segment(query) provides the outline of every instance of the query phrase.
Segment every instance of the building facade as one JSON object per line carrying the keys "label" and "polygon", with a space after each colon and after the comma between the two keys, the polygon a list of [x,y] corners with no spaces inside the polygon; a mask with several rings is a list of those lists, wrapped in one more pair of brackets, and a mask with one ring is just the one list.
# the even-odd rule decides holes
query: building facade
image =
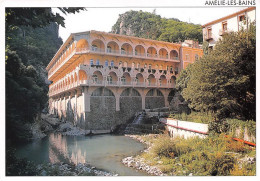
{"label": "building facade", "polygon": [[48,79],[52,82],[49,86],[49,109],[50,113],[59,115],[59,117],[72,121],[76,125],[87,130],[101,130],[109,132],[112,127],[124,123],[135,115],[135,113],[144,109],[150,109],[169,106],[174,94],[175,80],[181,70],[204,54],[201,49],[197,48],[181,46],[181,44],[177,44],[140,38],[128,36],[95,31],[89,31],[87,32],[77,33],[71,34],[64,44],[60,48],[46,68],[48,72]]}
{"label": "building facade", "polygon": [[236,32],[242,29],[247,29],[249,28],[249,24],[255,21],[256,17],[255,7],[250,7],[240,11],[224,17],[213,21],[206,24],[202,26],[203,28],[203,41],[207,41],[209,44],[209,48],[213,48],[218,40],[226,33],[232,32]]}

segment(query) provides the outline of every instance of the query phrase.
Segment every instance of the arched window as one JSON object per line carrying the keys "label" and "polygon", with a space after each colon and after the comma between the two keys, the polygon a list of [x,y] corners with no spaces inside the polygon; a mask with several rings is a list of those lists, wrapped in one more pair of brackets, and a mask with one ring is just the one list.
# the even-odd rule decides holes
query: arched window
{"label": "arched window", "polygon": [[90,59],[90,65],[91,65],[95,64],[93,63],[93,59]]}
{"label": "arched window", "polygon": [[119,62],[119,67],[122,67],[122,61]]}
{"label": "arched window", "polygon": [[150,63],[148,68],[151,70],[152,69],[152,65]]}
{"label": "arched window", "polygon": [[108,60],[105,61],[105,66],[108,67]]}
{"label": "arched window", "polygon": [[173,71],[173,67],[171,65],[170,70],[171,71]]}
{"label": "arched window", "polygon": [[159,68],[158,64],[156,64],[155,69],[158,70]]}
{"label": "arched window", "polygon": [[97,51],[97,49],[98,49],[96,45],[92,45],[92,47],[91,45],[92,51]]}
{"label": "arched window", "polygon": [[99,65],[100,63],[99,59],[96,60],[96,65]]}
{"label": "arched window", "polygon": [[168,64],[166,68],[167,70],[168,71],[169,71],[169,67]]}
{"label": "arched window", "polygon": [[138,62],[136,67],[139,68],[140,68],[140,63]]}
{"label": "arched window", "polygon": [[133,61],[132,66],[132,68],[135,68],[135,63]]}
{"label": "arched window", "polygon": [[111,63],[111,67],[115,66],[114,65],[114,61],[112,59]]}
{"label": "arched window", "polygon": [[92,78],[94,83],[97,83],[98,82],[98,78],[97,75],[93,75]]}
{"label": "arched window", "polygon": [[148,84],[150,87],[151,83],[151,79],[149,78],[147,78]]}
{"label": "arched window", "polygon": [[110,46],[107,46],[107,52],[110,53],[111,53],[111,49],[112,50]]}
{"label": "arched window", "polygon": [[144,67],[145,68],[147,68],[147,64],[145,62]]}
{"label": "arched window", "polygon": [[139,81],[139,80],[137,76],[135,80],[138,85]]}
{"label": "arched window", "polygon": [[107,80],[108,84],[112,84],[112,76],[108,75],[107,78]]}
{"label": "arched window", "polygon": [[121,78],[121,81],[124,86],[126,83],[126,79],[123,75]]}
{"label": "arched window", "polygon": [[126,54],[125,49],[123,48],[121,48],[121,54]]}

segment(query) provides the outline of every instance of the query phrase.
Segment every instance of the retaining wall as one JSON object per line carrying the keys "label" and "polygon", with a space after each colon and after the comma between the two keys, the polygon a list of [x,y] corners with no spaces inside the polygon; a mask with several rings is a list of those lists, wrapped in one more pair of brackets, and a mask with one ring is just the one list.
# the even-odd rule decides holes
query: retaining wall
{"label": "retaining wall", "polygon": [[197,136],[201,138],[205,138],[207,136],[208,132],[208,124],[197,123],[185,121],[183,121],[167,118],[160,118],[160,122],[161,122],[167,125],[168,130],[171,137],[180,136],[186,138]]}

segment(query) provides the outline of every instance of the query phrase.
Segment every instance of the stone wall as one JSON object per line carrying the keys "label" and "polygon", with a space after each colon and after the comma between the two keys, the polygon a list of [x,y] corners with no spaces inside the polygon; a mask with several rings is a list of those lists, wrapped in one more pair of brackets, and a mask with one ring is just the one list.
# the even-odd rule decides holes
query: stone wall
{"label": "stone wall", "polygon": [[148,109],[152,109],[156,108],[165,107],[164,97],[146,97],[145,100],[145,108]]}
{"label": "stone wall", "polygon": [[141,97],[121,97],[120,100],[120,107],[119,116],[122,121],[120,122],[124,123],[134,116],[135,116],[136,112],[138,112],[142,111],[142,101]]}
{"label": "stone wall", "polygon": [[90,100],[90,112],[87,112],[86,115],[85,129],[96,130],[110,130],[113,125],[115,124],[116,120],[116,101],[115,97],[110,97],[112,96],[107,97],[105,96],[102,96],[98,97],[91,97]]}

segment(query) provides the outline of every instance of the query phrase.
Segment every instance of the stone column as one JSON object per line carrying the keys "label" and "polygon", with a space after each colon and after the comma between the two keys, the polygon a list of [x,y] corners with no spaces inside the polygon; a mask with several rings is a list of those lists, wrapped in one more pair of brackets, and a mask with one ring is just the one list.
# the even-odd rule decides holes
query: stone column
{"label": "stone column", "polygon": [[116,95],[115,97],[116,99],[116,111],[120,111],[120,95]]}
{"label": "stone column", "polygon": [[118,77],[118,81],[117,85],[120,86],[122,85],[121,78],[122,77]]}
{"label": "stone column", "polygon": [[78,93],[76,89],[75,92],[75,108],[74,106],[75,110],[73,111],[77,112],[77,103]]}
{"label": "stone column", "polygon": [[90,95],[88,93],[87,87],[84,87],[83,94],[82,92],[83,98],[83,111],[85,115],[85,112],[90,112]]}
{"label": "stone column", "polygon": [[62,100],[60,95],[59,100],[59,106],[58,113],[60,117],[61,115],[61,110],[62,106],[61,101]]}
{"label": "stone column", "polygon": [[143,94],[141,95],[142,101],[142,109],[145,109],[145,95]]}
{"label": "stone column", "polygon": [[106,88],[107,82],[107,76],[104,76],[103,79],[103,84]]}
{"label": "stone column", "polygon": [[166,96],[164,96],[165,103],[165,107],[169,107],[168,97]]}
{"label": "stone column", "polygon": [[66,110],[67,112],[66,107],[67,107],[66,104],[66,94],[64,94],[64,116],[66,116]]}

